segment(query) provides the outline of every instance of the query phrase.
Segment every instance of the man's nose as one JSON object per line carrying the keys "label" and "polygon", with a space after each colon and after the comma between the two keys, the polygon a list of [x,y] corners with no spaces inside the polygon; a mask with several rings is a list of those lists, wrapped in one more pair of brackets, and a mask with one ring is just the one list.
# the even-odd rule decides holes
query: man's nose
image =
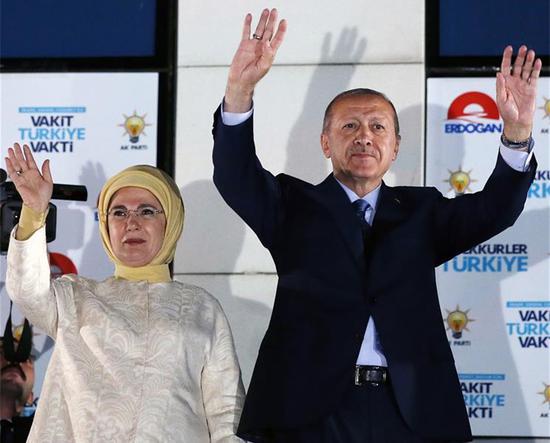
{"label": "man's nose", "polygon": [[355,145],[366,147],[364,146],[370,146],[372,143],[372,133],[368,127],[361,127],[357,132],[354,142]]}

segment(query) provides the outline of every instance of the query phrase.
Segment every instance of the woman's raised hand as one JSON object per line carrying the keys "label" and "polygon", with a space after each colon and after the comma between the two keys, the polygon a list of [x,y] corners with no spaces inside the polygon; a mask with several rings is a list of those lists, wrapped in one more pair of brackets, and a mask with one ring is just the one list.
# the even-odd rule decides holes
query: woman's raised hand
{"label": "woman's raised hand", "polygon": [[53,187],[53,180],[51,174],[49,160],[45,160],[40,170],[39,170],[29,147],[25,144],[22,149],[18,143],[14,143],[14,146],[8,149],[8,155],[5,159],[8,174],[13,182],[25,205],[37,212],[42,212],[46,211],[52,195]]}

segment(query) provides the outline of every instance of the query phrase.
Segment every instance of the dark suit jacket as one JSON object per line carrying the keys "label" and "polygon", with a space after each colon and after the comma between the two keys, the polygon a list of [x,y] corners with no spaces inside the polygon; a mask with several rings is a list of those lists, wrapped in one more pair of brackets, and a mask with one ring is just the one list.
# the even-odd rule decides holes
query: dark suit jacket
{"label": "dark suit jacket", "polygon": [[411,429],[428,439],[468,440],[471,434],[452,354],[448,344],[437,293],[434,268],[458,254],[490,238],[514,223],[522,210],[535,168],[526,173],[515,172],[499,155],[496,166],[483,191],[453,199],[444,198],[435,188],[381,186],[370,242],[365,252],[359,222],[345,193],[331,174],[316,186],[284,174],[275,177],[263,168],[255,154],[252,118],[237,126],[224,126],[217,110],[214,122],[214,182],[224,199],[253,230],[272,255],[279,278],[271,320],[262,342],[239,426],[239,436],[255,441],[275,430],[297,428],[315,423],[334,411],[343,395],[353,384],[354,368],[369,317],[374,318],[388,364],[391,381],[401,413]]}
{"label": "dark suit jacket", "polygon": [[[1,442],[8,441],[15,443],[25,443],[31,428],[34,416],[34,413],[32,416],[24,417],[17,416],[12,418],[12,421],[11,425],[6,424],[2,423],[1,436]],[[4,428],[4,426],[8,426],[8,428]]]}

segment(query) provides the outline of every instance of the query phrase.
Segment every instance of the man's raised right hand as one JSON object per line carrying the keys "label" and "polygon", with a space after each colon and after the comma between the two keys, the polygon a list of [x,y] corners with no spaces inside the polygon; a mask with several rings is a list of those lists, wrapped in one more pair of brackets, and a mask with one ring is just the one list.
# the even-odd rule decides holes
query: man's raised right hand
{"label": "man's raised right hand", "polygon": [[233,59],[230,68],[224,101],[224,111],[228,112],[243,113],[251,110],[253,93],[256,85],[266,74],[273,64],[276,53],[282,43],[287,27],[287,23],[284,19],[279,22],[275,33],[278,13],[276,9],[264,9],[262,13],[254,34],[250,36],[252,17],[250,13],[246,15],[243,28],[241,41]]}

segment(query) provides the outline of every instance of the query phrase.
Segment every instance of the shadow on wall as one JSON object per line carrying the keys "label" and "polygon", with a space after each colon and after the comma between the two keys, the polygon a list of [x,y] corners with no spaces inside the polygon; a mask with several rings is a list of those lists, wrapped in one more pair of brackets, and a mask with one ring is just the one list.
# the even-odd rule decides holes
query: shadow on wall
{"label": "shadow on wall", "polygon": [[178,265],[186,273],[203,273],[207,270],[215,269],[217,273],[230,273],[234,271],[236,262],[242,250],[245,232],[245,225],[240,219],[223,200],[211,180],[201,180],[190,183],[181,190],[185,208],[185,219],[183,233],[178,247],[185,252],[182,256],[184,262]]}
{"label": "shadow on wall", "polygon": [[320,183],[328,173],[327,164],[320,147],[320,136],[324,111],[333,97],[349,88],[350,81],[357,67],[352,64],[340,65],[336,67],[330,67],[325,64],[335,59],[346,60],[360,60],[366,49],[366,38],[358,38],[358,32],[356,28],[344,28],[333,47],[331,47],[332,33],[327,33],[324,38],[321,49],[320,64],[313,74],[302,106],[302,110],[289,135],[287,149],[287,158],[284,170],[287,174],[294,176],[311,183]]}
{"label": "shadow on wall", "polygon": [[[90,238],[84,248],[81,260],[79,272],[84,276],[101,280],[113,274],[113,267],[107,257],[102,245],[99,232],[99,224],[95,220]],[[95,163],[87,162],[83,167],[79,178],[79,182],[87,187],[88,193],[88,205],[92,208],[96,208],[98,195],[101,189],[107,180],[106,174],[102,165],[100,162]]]}
{"label": "shadow on wall", "polygon": [[[331,33],[326,33],[322,46],[320,60],[321,65],[314,72],[307,91],[300,115],[293,126],[288,138],[286,163],[284,169],[286,173],[311,183],[320,183],[329,172],[329,162],[324,158],[320,145],[320,137],[324,112],[330,101],[338,94],[350,88],[350,83],[357,65],[351,64],[332,66],[322,63],[329,63],[334,60],[360,60],[367,49],[367,39],[359,37],[357,29],[344,28],[333,46]],[[422,181],[422,133],[419,129],[422,124],[422,106],[418,105],[398,110],[402,139],[400,152],[388,175],[389,182],[394,185],[420,185]],[[367,80],[361,87],[370,87]],[[412,169],[410,165],[415,165]]]}
{"label": "shadow on wall", "polygon": [[[265,304],[240,296],[232,291],[231,276],[243,246],[245,227],[243,223],[222,200],[212,181],[202,180],[191,183],[180,190],[185,204],[185,222],[183,234],[178,247],[187,251],[182,255],[183,263],[178,267],[185,272],[176,276],[178,280],[203,287],[219,300],[229,320],[235,341],[245,385],[247,386],[251,376],[257,353],[268,323],[271,311]],[[213,269],[222,270],[214,275],[205,275],[196,270]],[[192,268],[190,274],[185,271]]]}
{"label": "shadow on wall", "polygon": [[423,174],[424,148],[422,142],[422,131],[418,129],[422,127],[422,116],[423,108],[421,104],[401,109],[397,109],[400,128],[401,140],[399,151],[397,158],[391,167],[385,180],[386,184],[393,186],[419,186],[423,184]]}

